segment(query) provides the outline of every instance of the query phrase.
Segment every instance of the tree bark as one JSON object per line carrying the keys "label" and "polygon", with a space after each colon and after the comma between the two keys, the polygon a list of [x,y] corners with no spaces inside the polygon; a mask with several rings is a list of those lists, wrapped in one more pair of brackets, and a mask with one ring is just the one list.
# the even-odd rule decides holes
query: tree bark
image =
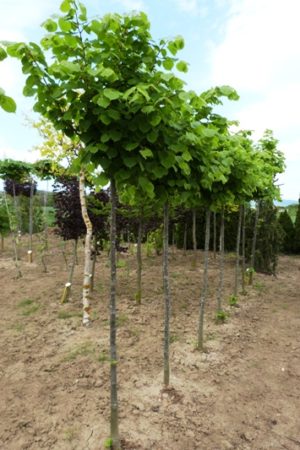
{"label": "tree bark", "polygon": [[74,273],[76,262],[76,252],[78,241],[77,239],[74,240],[73,251],[73,255],[71,263],[69,272],[68,281],[65,285],[63,293],[61,299],[61,303],[65,303],[68,302],[70,296]]}
{"label": "tree bark", "polygon": [[187,219],[185,219],[184,228],[183,244],[184,256],[186,256],[187,248]]}
{"label": "tree bark", "polygon": [[142,237],[143,227],[142,218],[140,215],[139,219],[138,228],[137,253],[137,285],[136,300],[138,304],[141,304],[142,292]]}
{"label": "tree bark", "polygon": [[203,284],[202,287],[200,301],[199,315],[198,338],[197,348],[203,352],[203,345],[204,323],[205,307],[207,294],[208,280],[208,273],[209,253],[210,231],[210,210],[206,209],[206,214],[205,239],[204,260]]}
{"label": "tree bark", "polygon": [[163,247],[163,279],[164,301],[164,386],[166,387],[169,385],[170,375],[169,352],[170,338],[170,324],[171,304],[169,284],[169,219],[169,209],[167,201],[164,205],[164,224]]}
{"label": "tree bark", "polygon": [[225,229],[224,220],[224,208],[222,208],[221,215],[220,227],[219,248],[220,261],[219,262],[219,284],[218,288],[217,307],[217,312],[222,310],[223,293],[224,289],[224,233]]}
{"label": "tree bark", "polygon": [[110,357],[111,361],[110,368],[111,398],[111,415],[110,419],[112,444],[113,450],[120,450],[120,445],[118,423],[118,408],[117,385],[117,345],[116,341],[117,327],[116,292],[117,275],[116,260],[116,222],[117,196],[115,182],[112,178],[111,183],[111,216],[110,233],[111,247],[110,254],[111,276],[110,305]]}
{"label": "tree bark", "polygon": [[194,208],[192,212],[192,225],[193,243],[193,255],[194,253],[193,260],[193,266],[196,267],[197,261],[197,247],[196,228],[196,209]]}
{"label": "tree bark", "polygon": [[217,235],[216,218],[216,212],[213,212],[213,257],[215,261],[216,259],[216,251],[217,243],[216,245],[217,239]]}
{"label": "tree bark", "polygon": [[238,228],[237,230],[236,249],[236,259],[235,276],[234,295],[237,299],[238,294],[239,280],[239,276],[240,256],[240,248],[241,234],[242,214],[242,204],[239,208]]}
{"label": "tree bark", "polygon": [[81,170],[80,173],[79,181],[80,199],[82,215],[87,230],[85,239],[84,258],[84,269],[83,288],[82,292],[83,314],[83,325],[88,326],[91,324],[90,315],[90,292],[91,270],[91,256],[92,234],[92,224],[88,215],[87,208],[85,189],[85,175],[83,170]]}
{"label": "tree bark", "polygon": [[246,269],[245,254],[246,234],[246,209],[244,204],[242,207],[242,292],[243,296],[246,292],[245,291],[245,277]]}
{"label": "tree bark", "polygon": [[33,180],[31,180],[30,191],[29,211],[29,241],[28,258],[28,262],[32,263],[33,261],[32,248],[33,228],[33,195],[34,187]]}
{"label": "tree bark", "polygon": [[249,285],[252,285],[253,279],[253,272],[255,264],[255,256],[256,248],[257,234],[258,224],[260,209],[260,201],[257,201],[256,204],[255,218],[253,234],[252,245],[251,251],[250,268],[249,281]]}

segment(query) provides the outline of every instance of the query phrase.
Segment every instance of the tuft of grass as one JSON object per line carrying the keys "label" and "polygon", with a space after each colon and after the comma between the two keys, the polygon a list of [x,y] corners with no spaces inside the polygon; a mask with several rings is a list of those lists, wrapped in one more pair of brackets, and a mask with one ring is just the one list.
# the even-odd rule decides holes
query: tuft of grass
{"label": "tuft of grass", "polygon": [[76,429],[72,428],[67,428],[64,432],[64,440],[71,442],[77,437],[77,433]]}
{"label": "tuft of grass", "polygon": [[110,359],[108,354],[107,351],[104,351],[100,352],[100,353],[98,357],[98,361],[101,363],[108,362]]}
{"label": "tuft of grass", "polygon": [[266,287],[264,283],[257,281],[258,282],[254,283],[254,288],[260,293],[264,291]]}
{"label": "tuft of grass", "polygon": [[232,295],[229,298],[228,303],[230,306],[235,307],[238,305],[238,300],[236,296]]}
{"label": "tuft of grass", "polygon": [[58,318],[61,319],[68,319],[74,317],[82,317],[82,313],[78,311],[66,311],[62,310],[58,312]]}
{"label": "tuft of grass", "polygon": [[125,261],[121,259],[117,262],[116,266],[118,269],[123,268],[127,267],[126,266],[126,261]]}
{"label": "tuft of grass", "polygon": [[226,311],[222,310],[220,310],[216,313],[215,318],[217,324],[225,323],[229,316],[229,315]]}
{"label": "tuft of grass", "polygon": [[17,304],[17,307],[22,308],[32,305],[35,302],[31,299],[25,299],[21,301]]}
{"label": "tuft of grass", "polygon": [[171,334],[170,337],[170,344],[174,343],[179,341],[179,336],[176,334]]}

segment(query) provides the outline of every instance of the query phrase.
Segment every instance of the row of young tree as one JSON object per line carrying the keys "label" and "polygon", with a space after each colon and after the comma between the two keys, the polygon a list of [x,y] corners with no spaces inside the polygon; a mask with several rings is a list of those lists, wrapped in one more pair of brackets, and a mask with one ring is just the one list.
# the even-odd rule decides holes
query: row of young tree
{"label": "row of young tree", "polygon": [[[150,33],[150,25],[145,13],[111,14],[98,18],[88,19],[85,6],[76,0],[64,0],[60,7],[61,15],[46,20],[43,25],[47,32],[40,43],[2,43],[0,55],[2,60],[9,56],[20,59],[23,72],[27,77],[23,95],[34,97],[34,108],[43,118],[39,127],[45,139],[42,155],[49,159],[40,163],[45,177],[52,176],[61,165],[68,166],[67,175],[77,177],[82,218],[85,225],[85,253],[82,296],[84,325],[91,325],[89,297],[92,287],[92,245],[96,227],[92,219],[92,208],[88,204],[86,186],[96,193],[88,195],[96,199],[105,185],[109,184],[110,214],[110,257],[111,279],[110,311],[111,407],[111,445],[114,450],[121,449],[118,427],[117,366],[118,359],[116,337],[117,315],[116,292],[116,253],[118,245],[117,210],[120,202],[130,217],[133,211],[136,222],[138,246],[138,279],[137,300],[141,301],[141,254],[142,228],[153,210],[163,217],[163,281],[165,312],[164,317],[164,387],[170,383],[170,296],[168,247],[173,238],[170,217],[183,210],[183,248],[188,246],[188,214],[192,217],[192,244],[196,254],[197,244],[197,212],[205,210],[204,267],[199,306],[198,349],[203,350],[203,329],[207,290],[211,218],[213,214],[213,231],[219,226],[220,271],[219,288],[219,311],[221,306],[223,288],[225,211],[235,208],[238,212],[236,251],[239,256],[241,246],[243,266],[245,262],[247,205],[252,201],[257,202],[250,256],[250,268],[254,268],[260,206],[280,196],[275,177],[284,170],[284,158],[270,129],[255,145],[249,131],[232,132],[233,122],[215,112],[215,106],[222,104],[222,99],[239,100],[236,91],[228,86],[215,87],[200,94],[185,89],[184,82],[172,72],[173,67],[182,72],[187,72],[187,64],[176,57],[185,44],[181,37],[155,42]],[[238,295],[238,278],[240,259],[237,256],[234,295]],[[13,187],[13,199],[17,197]],[[63,179],[58,179],[58,183],[63,184]],[[179,230],[179,223],[173,229]]]}

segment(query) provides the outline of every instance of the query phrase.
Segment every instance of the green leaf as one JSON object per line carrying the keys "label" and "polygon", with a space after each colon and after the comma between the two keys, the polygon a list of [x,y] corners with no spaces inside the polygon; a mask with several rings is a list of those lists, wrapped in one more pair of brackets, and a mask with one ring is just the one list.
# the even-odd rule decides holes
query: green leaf
{"label": "green leaf", "polygon": [[147,140],[152,143],[155,143],[156,142],[158,137],[158,133],[156,131],[152,130],[147,134]]}
{"label": "green leaf", "polygon": [[138,147],[140,144],[137,142],[133,142],[135,143],[129,143],[124,146],[125,149],[130,152],[131,151]]}
{"label": "green leaf", "polygon": [[2,61],[7,57],[7,53],[5,51],[1,46],[0,49],[0,61]]}
{"label": "green leaf", "polygon": [[93,179],[94,182],[97,187],[103,187],[108,184],[109,180],[107,176],[102,172],[94,178]]}
{"label": "green leaf", "polygon": [[143,113],[148,114],[154,111],[155,110],[154,106],[150,105],[146,105],[148,106],[144,106],[141,110]]}
{"label": "green leaf", "polygon": [[150,124],[154,127],[155,127],[160,123],[162,119],[160,115],[156,114],[152,116],[150,120]]}
{"label": "green leaf", "polygon": [[184,73],[188,72],[188,66],[186,62],[184,61],[178,61],[176,65],[176,69],[181,72],[185,72]]}
{"label": "green leaf", "polygon": [[79,16],[79,19],[82,21],[86,21],[87,19],[87,10],[84,4],[80,2],[79,1],[79,5],[81,13]]}
{"label": "green leaf", "polygon": [[154,187],[153,185],[147,178],[143,177],[140,176],[138,180],[139,182],[139,184],[142,189],[150,198],[154,198]]}
{"label": "green leaf", "polygon": [[68,0],[64,0],[61,4],[60,6],[60,10],[65,13],[68,13],[69,12],[71,8],[70,1]]}
{"label": "green leaf", "polygon": [[72,27],[72,25],[71,23],[67,21],[62,18],[59,18],[58,20],[58,24],[60,28],[63,32],[67,32],[71,31]]}
{"label": "green leaf", "polygon": [[182,50],[183,49],[185,44],[184,41],[184,40],[182,36],[177,36],[174,41],[175,44],[178,50]]}
{"label": "green leaf", "polygon": [[136,157],[134,155],[133,157],[123,156],[122,158],[124,163],[126,166],[127,167],[131,169],[133,167],[138,163],[136,162],[138,162]]}
{"label": "green leaf", "polygon": [[163,67],[167,70],[172,70],[173,66],[174,66],[174,62],[172,58],[166,58],[163,62]]}
{"label": "green leaf", "polygon": [[103,108],[107,109],[106,108],[110,105],[110,99],[106,98],[102,96],[99,96],[96,103]]}
{"label": "green leaf", "polygon": [[153,153],[150,149],[146,148],[142,150],[141,149],[139,153],[143,156],[144,159],[147,159],[149,157],[153,157]]}
{"label": "green leaf", "polygon": [[0,94],[0,107],[5,111],[10,113],[14,113],[16,110],[16,104],[14,100],[12,98],[2,94]]}
{"label": "green leaf", "polygon": [[54,20],[50,19],[47,19],[46,21],[42,23],[42,26],[49,32],[55,32],[57,29],[57,24]]}
{"label": "green leaf", "polygon": [[109,99],[111,100],[115,100],[123,96],[122,92],[119,91],[115,89],[111,88],[105,88],[103,91],[103,95]]}
{"label": "green leaf", "polygon": [[111,122],[111,118],[106,114],[100,114],[100,116],[99,117],[103,124],[104,123],[105,125],[109,125]]}

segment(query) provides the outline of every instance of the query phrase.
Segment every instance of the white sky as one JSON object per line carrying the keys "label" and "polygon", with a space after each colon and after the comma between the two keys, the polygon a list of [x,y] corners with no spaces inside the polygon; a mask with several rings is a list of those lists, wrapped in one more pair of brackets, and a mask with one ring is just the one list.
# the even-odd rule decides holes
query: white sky
{"label": "white sky", "polygon": [[[229,84],[237,90],[241,97],[239,102],[232,104],[226,104],[222,113],[233,119],[240,120],[241,127],[255,130],[255,137],[259,139],[266,128],[272,129],[276,138],[280,140],[280,148],[286,155],[287,171],[280,179],[283,198],[297,199],[300,192],[300,70],[300,0],[166,0],[162,2],[158,0],[112,0],[108,2],[85,0],[89,13],[108,11],[135,9],[144,9],[149,15],[156,38],[181,34],[185,37],[186,47],[182,57],[188,61],[190,69],[186,79],[188,86],[199,92],[218,84]],[[22,98],[23,77],[18,62],[6,60],[0,64],[0,86],[18,102],[18,113],[12,116],[0,111],[0,158],[7,157],[26,160],[34,160],[39,156],[29,151],[39,140],[37,133],[24,125],[24,114],[32,115],[31,110],[32,100]],[[0,0],[0,40],[39,40],[43,33],[40,23],[53,13],[58,12],[60,0],[44,0],[39,2],[35,0]]]}

